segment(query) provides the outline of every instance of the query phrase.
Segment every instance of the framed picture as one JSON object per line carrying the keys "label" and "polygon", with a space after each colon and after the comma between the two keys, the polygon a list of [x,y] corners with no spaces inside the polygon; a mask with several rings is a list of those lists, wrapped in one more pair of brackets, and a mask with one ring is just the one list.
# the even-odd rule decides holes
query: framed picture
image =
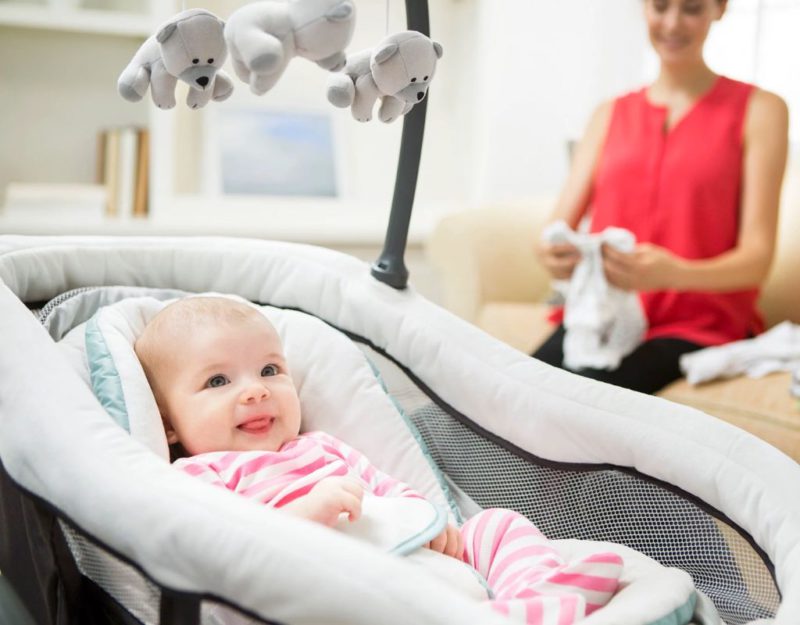
{"label": "framed picture", "polygon": [[340,150],[332,116],[326,111],[233,107],[218,107],[214,114],[213,130],[209,136],[210,168],[206,172],[206,183],[214,187],[211,191],[228,195],[253,195],[337,198],[342,195]]}

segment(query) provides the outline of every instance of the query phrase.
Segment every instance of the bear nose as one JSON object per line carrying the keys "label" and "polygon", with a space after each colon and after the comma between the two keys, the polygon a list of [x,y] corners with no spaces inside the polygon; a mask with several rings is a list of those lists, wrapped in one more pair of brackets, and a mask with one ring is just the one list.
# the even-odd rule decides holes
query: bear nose
{"label": "bear nose", "polygon": [[418,92],[417,97],[418,101],[421,101],[425,96],[425,92]]}
{"label": "bear nose", "polygon": [[209,81],[210,80],[206,77],[204,76],[197,79],[196,80],[196,81],[200,86],[204,88],[208,85]]}

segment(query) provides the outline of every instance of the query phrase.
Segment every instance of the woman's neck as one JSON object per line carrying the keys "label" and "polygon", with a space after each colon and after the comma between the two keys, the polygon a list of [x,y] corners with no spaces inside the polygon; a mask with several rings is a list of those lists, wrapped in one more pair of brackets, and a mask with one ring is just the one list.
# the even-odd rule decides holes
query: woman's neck
{"label": "woman's neck", "polygon": [[654,98],[659,100],[663,99],[667,100],[671,97],[678,94],[692,98],[699,96],[706,92],[715,82],[717,75],[701,60],[690,66],[685,65],[679,66],[662,65],[659,75],[650,88],[650,93]]}

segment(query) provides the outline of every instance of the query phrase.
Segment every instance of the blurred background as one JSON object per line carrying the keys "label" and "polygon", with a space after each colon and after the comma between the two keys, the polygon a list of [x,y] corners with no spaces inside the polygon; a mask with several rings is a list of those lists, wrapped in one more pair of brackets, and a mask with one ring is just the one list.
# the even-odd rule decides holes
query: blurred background
{"label": "blurred background", "polygon": [[[391,202],[402,124],[356,123],[348,111],[332,108],[325,98],[327,74],[305,59],[293,59],[279,84],[264,96],[255,96],[234,76],[236,91],[231,99],[194,112],[185,106],[181,87],[176,109],[159,112],[148,100],[129,104],[116,94],[116,79],[145,38],[181,8],[205,7],[225,19],[244,1],[213,0],[205,3],[144,0],[0,0],[0,195],[0,232],[24,234],[185,234],[265,237],[330,246],[373,261],[380,250]],[[436,277],[426,262],[424,246],[439,219],[449,213],[505,201],[545,211],[567,175],[569,144],[580,136],[591,112],[602,100],[652,81],[657,64],[647,42],[639,0],[430,0],[431,34],[445,49],[430,91],[425,141],[407,258],[413,286],[437,301]],[[788,101],[792,114],[793,153],[800,133],[800,0],[731,0],[726,17],[714,27],[708,46],[708,62],[716,71],[776,91]],[[357,0],[357,25],[350,52],[373,46],[388,33],[405,30],[405,5],[401,0]]]}

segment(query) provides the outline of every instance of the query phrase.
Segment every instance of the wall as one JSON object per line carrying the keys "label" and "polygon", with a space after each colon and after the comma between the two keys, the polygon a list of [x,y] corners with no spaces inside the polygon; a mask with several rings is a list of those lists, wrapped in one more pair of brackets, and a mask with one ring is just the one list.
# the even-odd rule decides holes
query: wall
{"label": "wall", "polygon": [[[97,139],[94,130],[106,126],[146,123],[146,107],[120,106],[116,88],[116,78],[140,44],[135,38],[108,37],[104,35],[64,33],[32,29],[19,29],[0,26],[0,57],[5,60],[0,65],[0,141],[4,142],[0,154],[0,206],[6,185],[12,181],[52,183],[77,182],[94,182]],[[94,64],[90,72],[85,69],[87,58]]]}
{"label": "wall", "polygon": [[551,194],[559,188],[566,174],[567,164],[566,141],[580,136],[591,112],[599,102],[619,92],[641,85],[643,77],[643,56],[646,44],[640,4],[635,0],[562,0],[555,2],[523,0],[476,0],[475,23],[479,25],[473,55],[478,88],[470,126],[472,138],[469,201],[475,203],[532,195]]}

